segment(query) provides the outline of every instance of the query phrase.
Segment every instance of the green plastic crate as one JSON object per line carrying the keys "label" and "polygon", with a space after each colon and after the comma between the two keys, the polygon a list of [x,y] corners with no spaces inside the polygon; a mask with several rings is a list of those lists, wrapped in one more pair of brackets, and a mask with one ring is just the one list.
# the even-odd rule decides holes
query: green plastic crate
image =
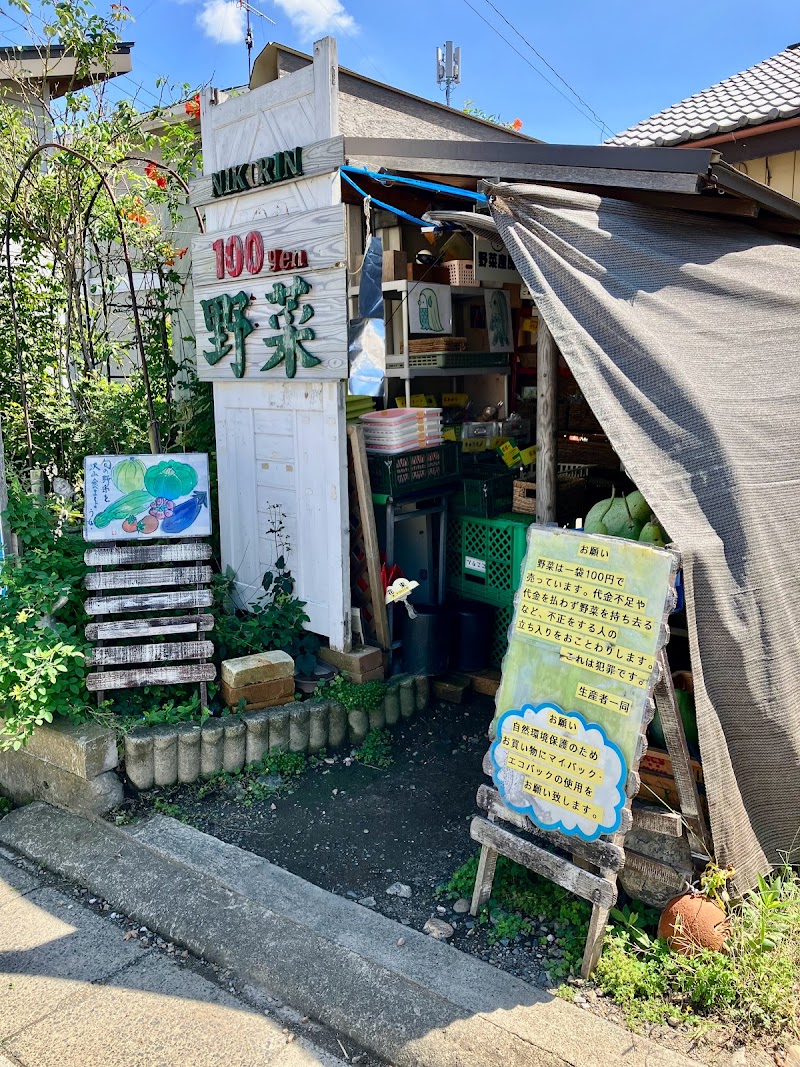
{"label": "green plastic crate", "polygon": [[513,618],[513,599],[506,605],[497,607],[495,614],[494,627],[490,652],[490,662],[492,667],[499,669],[502,665],[502,661],[508,649],[509,638],[508,634]]}
{"label": "green plastic crate", "polygon": [[460,454],[455,442],[445,442],[441,445],[390,456],[368,453],[368,466],[372,493],[384,494],[394,497],[400,497],[453,481],[458,478]]}
{"label": "green plastic crate", "polygon": [[512,602],[514,594],[520,583],[522,566],[527,550],[527,529],[534,517],[492,518],[451,514],[448,518],[446,553],[448,590],[459,596],[499,606],[506,606]]}
{"label": "green plastic crate", "polygon": [[473,475],[463,475],[461,488],[451,499],[452,508],[458,513],[483,517],[492,517],[511,509],[513,502],[513,484],[518,473],[514,471],[502,470]]}

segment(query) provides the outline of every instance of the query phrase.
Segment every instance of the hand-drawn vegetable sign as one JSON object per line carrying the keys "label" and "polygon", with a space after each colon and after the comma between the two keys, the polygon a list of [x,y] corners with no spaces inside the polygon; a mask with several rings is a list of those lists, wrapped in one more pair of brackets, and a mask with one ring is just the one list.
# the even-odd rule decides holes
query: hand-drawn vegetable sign
{"label": "hand-drawn vegetable sign", "polygon": [[84,539],[88,541],[139,540],[150,537],[171,538],[211,535],[211,523],[209,505],[208,460],[206,454],[163,454],[131,456],[87,456],[84,461],[85,489]]}

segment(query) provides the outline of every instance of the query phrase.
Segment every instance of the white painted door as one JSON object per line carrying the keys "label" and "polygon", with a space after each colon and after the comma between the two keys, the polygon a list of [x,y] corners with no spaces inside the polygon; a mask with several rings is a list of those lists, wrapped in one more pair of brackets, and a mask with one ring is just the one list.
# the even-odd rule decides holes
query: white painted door
{"label": "white painted door", "polygon": [[243,606],[250,604],[261,594],[263,573],[273,569],[276,558],[283,553],[295,580],[295,594],[306,603],[310,630],[329,637],[332,646],[342,650],[350,646],[349,539],[344,382],[263,382],[216,382],[214,388],[218,465],[220,528],[223,567],[230,565],[237,574],[237,592]]}

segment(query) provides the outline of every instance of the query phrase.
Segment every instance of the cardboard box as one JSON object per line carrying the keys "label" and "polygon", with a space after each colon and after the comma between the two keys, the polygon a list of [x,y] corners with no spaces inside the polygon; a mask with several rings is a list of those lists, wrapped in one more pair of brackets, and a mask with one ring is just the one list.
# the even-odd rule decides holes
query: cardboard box
{"label": "cardboard box", "polygon": [[[666,751],[651,746],[640,763],[639,774],[641,782],[638,798],[645,803],[657,803],[661,801],[674,811],[681,811],[680,797],[675,782],[671,757]],[[702,800],[704,794],[702,765],[696,759],[690,759],[690,766]]]}
{"label": "cardboard box", "polygon": [[383,252],[383,257],[382,280],[385,282],[403,280],[407,278],[407,272],[408,260],[407,253],[403,251],[393,250]]}
{"label": "cardboard box", "polygon": [[449,270],[445,267],[434,267],[424,264],[409,263],[407,266],[407,280],[412,281],[426,281],[430,283],[434,283],[450,285],[450,277]]}

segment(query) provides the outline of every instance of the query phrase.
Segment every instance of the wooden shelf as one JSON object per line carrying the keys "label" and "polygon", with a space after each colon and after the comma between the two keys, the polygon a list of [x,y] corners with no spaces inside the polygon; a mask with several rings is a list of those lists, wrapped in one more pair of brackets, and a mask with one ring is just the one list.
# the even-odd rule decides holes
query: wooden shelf
{"label": "wooden shelf", "polygon": [[[407,293],[409,287],[416,287],[421,285],[432,284],[442,285],[447,283],[436,283],[424,281],[410,281],[406,279],[386,282],[382,283],[382,293],[396,293],[400,294]],[[489,288],[497,287],[477,286],[449,286],[452,296],[459,298],[478,297]],[[355,297],[359,295],[359,285],[348,287],[348,297]]]}

